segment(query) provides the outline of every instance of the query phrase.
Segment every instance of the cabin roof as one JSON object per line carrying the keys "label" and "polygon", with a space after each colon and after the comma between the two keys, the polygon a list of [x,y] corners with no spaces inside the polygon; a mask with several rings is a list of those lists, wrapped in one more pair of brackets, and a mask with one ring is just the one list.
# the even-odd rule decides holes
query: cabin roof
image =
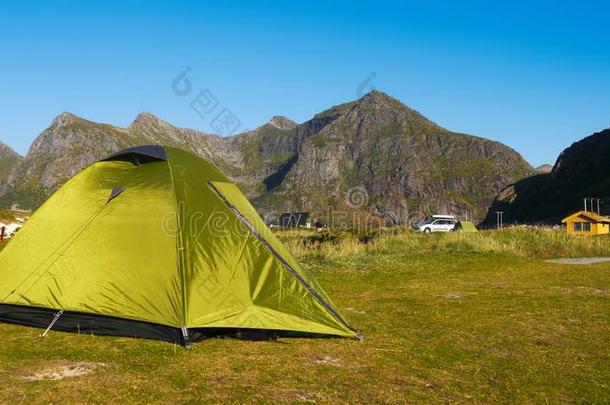
{"label": "cabin roof", "polygon": [[590,220],[591,222],[600,223],[606,223],[610,224],[610,218],[605,217],[595,213],[586,211],[579,211],[567,217],[562,220],[562,223],[570,222],[573,218],[574,219],[578,217],[583,217]]}

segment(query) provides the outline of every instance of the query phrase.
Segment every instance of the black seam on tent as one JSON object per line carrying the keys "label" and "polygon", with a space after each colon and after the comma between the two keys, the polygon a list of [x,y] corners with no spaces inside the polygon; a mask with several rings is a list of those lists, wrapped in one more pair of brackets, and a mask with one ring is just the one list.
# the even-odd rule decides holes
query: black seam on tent
{"label": "black seam on tent", "polygon": [[[64,311],[53,326],[53,330],[86,334],[90,333],[100,335],[122,336],[162,340],[173,343],[181,343],[180,328],[146,321],[129,319],[116,316],[70,311]],[[41,328],[45,328],[57,313],[57,309],[25,305],[5,304],[0,304],[0,321],[9,323]]]}
{"label": "black seam on tent", "polygon": [[241,213],[209,180],[208,185],[218,196],[233,212],[238,218],[250,231],[269,251],[315,298],[318,302],[334,316],[337,320],[351,331],[356,332],[353,328],[350,327],[337,311],[334,310],[309,284],[294,268],[284,260],[281,256]]}
{"label": "black seam on tent", "polygon": [[168,161],[167,155],[163,147],[159,145],[142,145],[125,149],[112,154],[100,160],[101,161],[105,161],[122,160],[132,162],[138,166],[143,163],[147,163],[161,161]]}
{"label": "black seam on tent", "polygon": [[[74,333],[133,337],[160,340],[176,344],[185,343],[180,328],[146,321],[124,318],[117,316],[71,311],[64,311],[53,327],[54,331],[70,332]],[[269,340],[273,335],[287,337],[330,338],[325,334],[320,334],[297,331],[283,330],[272,330],[241,328],[212,328],[201,327],[187,329],[189,343],[215,337],[227,337],[250,340]],[[15,324],[45,329],[56,313],[58,309],[24,305],[6,304],[0,304],[0,322]]]}

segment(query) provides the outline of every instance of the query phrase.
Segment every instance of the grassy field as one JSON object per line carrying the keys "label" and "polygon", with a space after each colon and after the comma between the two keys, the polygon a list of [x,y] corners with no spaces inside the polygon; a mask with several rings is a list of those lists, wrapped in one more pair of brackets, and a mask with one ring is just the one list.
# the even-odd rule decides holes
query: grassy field
{"label": "grassy field", "polygon": [[[215,339],[197,343],[191,352],[163,342],[51,332],[45,339],[37,338],[41,330],[0,323],[0,398],[7,402],[164,402],[187,401],[214,402],[317,402],[532,403],[609,403],[610,397],[610,263],[586,266],[552,264],[541,260],[547,258],[610,255],[610,238],[571,238],[553,231],[516,229],[473,234],[417,235],[406,232],[390,235],[360,235],[349,233],[282,232],[281,237],[313,273],[351,323],[364,334],[364,342],[340,339],[282,339],[275,343]],[[37,374],[81,367],[96,368],[90,374],[59,380],[30,381]]]}

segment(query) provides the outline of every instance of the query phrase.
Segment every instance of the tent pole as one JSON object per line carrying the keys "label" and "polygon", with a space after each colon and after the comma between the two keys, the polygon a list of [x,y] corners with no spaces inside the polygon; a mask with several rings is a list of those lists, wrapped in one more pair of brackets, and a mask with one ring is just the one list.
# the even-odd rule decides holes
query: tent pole
{"label": "tent pole", "polygon": [[183,326],[181,328],[183,340],[184,345],[186,349],[190,350],[192,349],[192,345],[189,340],[187,328]]}
{"label": "tent pole", "polygon": [[45,337],[46,335],[49,331],[54,325],[61,315],[63,314],[64,310],[59,310],[61,311],[57,312],[53,319],[50,323],[46,329],[40,336],[41,337]]}

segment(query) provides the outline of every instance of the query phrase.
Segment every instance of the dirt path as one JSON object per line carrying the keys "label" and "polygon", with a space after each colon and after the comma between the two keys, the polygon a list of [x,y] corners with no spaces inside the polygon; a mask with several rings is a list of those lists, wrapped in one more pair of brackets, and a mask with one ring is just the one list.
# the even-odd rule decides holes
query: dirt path
{"label": "dirt path", "polygon": [[557,259],[547,260],[547,262],[556,263],[567,264],[586,265],[602,263],[606,262],[610,262],[610,257],[591,257],[587,258],[569,258]]}

